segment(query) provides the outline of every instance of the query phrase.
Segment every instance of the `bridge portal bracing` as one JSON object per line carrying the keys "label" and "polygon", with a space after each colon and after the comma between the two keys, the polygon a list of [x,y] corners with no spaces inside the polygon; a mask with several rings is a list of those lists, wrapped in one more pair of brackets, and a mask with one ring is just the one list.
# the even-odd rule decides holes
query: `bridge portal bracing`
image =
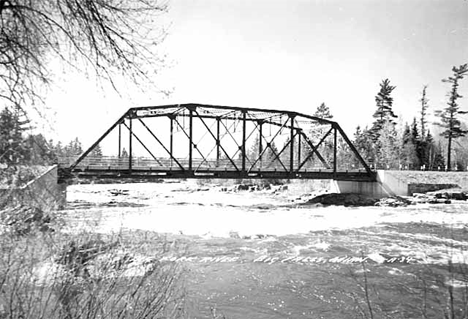
{"label": "bridge portal bracing", "polygon": [[364,181],[375,181],[375,174],[365,162],[337,122],[291,111],[206,105],[200,104],[180,104],[131,108],[116,121],[99,139],[77,158],[60,158],[60,175],[62,179],[77,178],[136,178],[140,179],[163,178],[264,178],[287,179],[326,179]]}

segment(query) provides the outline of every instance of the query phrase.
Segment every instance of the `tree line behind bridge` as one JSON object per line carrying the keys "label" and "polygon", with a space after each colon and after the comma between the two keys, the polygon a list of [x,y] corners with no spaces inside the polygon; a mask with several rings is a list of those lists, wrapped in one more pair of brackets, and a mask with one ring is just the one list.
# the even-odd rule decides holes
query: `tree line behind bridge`
{"label": "tree line behind bridge", "polygon": [[[423,86],[419,103],[414,105],[419,109],[419,118],[414,117],[411,122],[396,121],[397,117],[393,111],[393,100],[392,93],[396,87],[390,84],[390,80],[385,79],[379,84],[380,88],[375,97],[376,109],[373,115],[374,121],[370,127],[357,127],[352,137],[352,142],[365,161],[374,169],[411,170],[468,170],[468,132],[466,123],[462,121],[460,116],[468,112],[459,109],[458,99],[463,98],[458,92],[459,81],[468,74],[468,64],[452,68],[453,75],[441,81],[450,84],[446,109],[433,111],[438,118],[437,122],[429,123],[427,116],[429,107],[428,86]],[[0,164],[4,166],[27,165],[51,165],[59,162],[59,158],[75,158],[83,153],[82,143],[77,138],[65,144],[48,140],[41,134],[33,134],[26,116],[20,108],[14,109],[5,108],[0,113]],[[316,117],[333,120],[333,115],[327,104],[321,103],[312,115]],[[273,143],[264,155],[266,161],[285,160],[278,157],[278,146]],[[325,158],[332,158],[333,146],[326,141],[321,151]],[[102,150],[98,144],[87,156],[97,158],[104,156]],[[258,150],[255,142],[253,147],[246,152],[247,157],[256,158]],[[312,141],[316,133],[310,131],[309,135]],[[305,144],[300,149],[310,153]],[[122,157],[129,156],[124,148]],[[431,129],[438,134],[432,134]],[[307,153],[300,156],[306,157]]]}

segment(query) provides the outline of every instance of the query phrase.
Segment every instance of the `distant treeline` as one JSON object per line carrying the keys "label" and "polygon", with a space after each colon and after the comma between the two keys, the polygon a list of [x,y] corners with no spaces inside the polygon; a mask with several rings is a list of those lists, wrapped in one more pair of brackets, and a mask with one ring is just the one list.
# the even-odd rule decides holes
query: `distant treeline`
{"label": "distant treeline", "polygon": [[[6,108],[0,112],[0,163],[8,166],[23,165],[51,165],[57,163],[60,157],[75,157],[79,155],[83,152],[82,144],[77,138],[64,145],[60,142],[55,142],[51,139],[47,140],[42,134],[29,134],[29,121],[20,110],[12,111]],[[93,150],[93,156],[102,156],[102,152],[99,146]]]}
{"label": "distant treeline", "polygon": [[[393,110],[393,101],[392,92],[397,88],[391,84],[389,79],[385,79],[379,84],[380,88],[375,96],[376,108],[373,114],[374,121],[370,127],[357,127],[352,137],[353,143],[363,158],[372,168],[379,169],[442,170],[468,170],[468,132],[466,123],[462,121],[462,116],[468,112],[459,109],[458,100],[463,97],[458,93],[459,81],[468,74],[468,63],[452,69],[453,75],[441,81],[449,84],[447,107],[433,111],[439,120],[434,123],[429,123],[427,116],[429,108],[428,85],[422,86],[420,100],[415,105],[420,115],[409,123],[398,120]],[[29,122],[21,111],[5,108],[0,114],[0,164],[13,165],[46,165],[57,163],[59,158],[79,156],[83,151],[82,144],[77,138],[65,145],[47,139],[41,134],[28,134]],[[278,147],[272,142],[262,156],[264,161],[282,161],[286,155],[278,156]],[[331,120],[333,116],[327,104],[323,103],[315,109],[313,116]],[[332,145],[326,141],[321,148],[322,154],[329,162],[332,157]],[[258,136],[253,147],[247,150],[247,157],[258,158]],[[315,128],[308,133],[311,141],[317,140],[322,132]],[[98,144],[89,155],[98,158],[104,154]],[[307,157],[308,147],[304,144],[302,158]],[[129,156],[124,149],[121,156]],[[344,159],[348,154],[340,154]],[[435,135],[430,132],[438,129]],[[351,157],[348,162],[354,164]]]}

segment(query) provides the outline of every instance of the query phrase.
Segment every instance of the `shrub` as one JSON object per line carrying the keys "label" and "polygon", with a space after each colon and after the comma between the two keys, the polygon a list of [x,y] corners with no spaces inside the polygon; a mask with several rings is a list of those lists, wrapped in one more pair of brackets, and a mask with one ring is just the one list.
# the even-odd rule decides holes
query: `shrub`
{"label": "shrub", "polygon": [[[181,281],[182,270],[178,263],[162,262],[159,257],[168,252],[165,239],[158,236],[151,237],[154,244],[151,252],[138,249],[147,238],[143,238],[138,234],[127,234],[125,238],[121,236],[106,236],[84,233],[72,235],[67,234],[35,232],[21,237],[10,236],[6,233],[0,234],[0,318],[177,318],[184,314],[184,288]],[[147,253],[160,255],[148,256]]]}

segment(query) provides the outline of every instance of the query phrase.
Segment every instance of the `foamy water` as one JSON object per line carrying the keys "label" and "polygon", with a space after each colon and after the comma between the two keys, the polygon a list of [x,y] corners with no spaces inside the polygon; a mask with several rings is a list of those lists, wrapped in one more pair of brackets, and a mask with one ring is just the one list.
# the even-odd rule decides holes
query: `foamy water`
{"label": "foamy water", "polygon": [[401,208],[324,206],[302,206],[298,195],[287,192],[263,191],[251,192],[247,191],[233,192],[223,192],[219,186],[201,186],[192,181],[177,183],[93,185],[76,185],[68,187],[68,201],[72,203],[87,202],[103,206],[72,210],[74,216],[87,223],[82,223],[80,227],[90,227],[99,232],[114,232],[124,229],[148,230],[165,233],[219,237],[229,237],[236,233],[240,236],[251,236],[259,234],[280,236],[292,234],[304,234],[312,231],[348,229],[383,225],[389,223],[402,223],[419,222],[441,224],[455,228],[465,227],[468,223],[467,202],[445,205],[431,205],[425,204]]}

